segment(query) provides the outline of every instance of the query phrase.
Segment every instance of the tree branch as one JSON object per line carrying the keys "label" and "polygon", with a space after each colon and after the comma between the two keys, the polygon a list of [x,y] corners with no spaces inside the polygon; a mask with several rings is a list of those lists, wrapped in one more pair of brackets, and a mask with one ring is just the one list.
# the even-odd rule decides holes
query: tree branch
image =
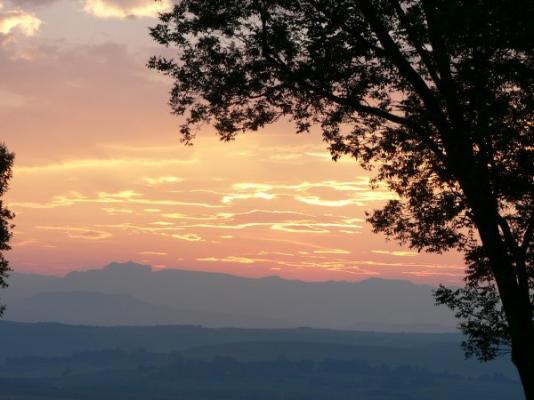
{"label": "tree branch", "polygon": [[401,74],[410,84],[429,110],[437,127],[445,133],[449,133],[449,126],[446,118],[443,114],[441,109],[434,95],[424,80],[408,61],[398,46],[393,40],[379,18],[376,9],[369,0],[359,0],[360,8],[365,18],[368,22],[382,45]]}
{"label": "tree branch", "polygon": [[450,64],[450,59],[443,39],[437,27],[436,15],[430,0],[423,0],[422,3],[427,22],[427,27],[430,40],[440,77],[440,79],[437,83],[438,89],[442,92],[449,110],[451,118],[460,130],[464,123],[462,115],[457,104],[457,92],[452,75]]}
{"label": "tree branch", "polygon": [[372,115],[406,127],[418,132],[421,140],[428,147],[441,163],[446,164],[447,160],[446,156],[436,143],[429,138],[427,133],[421,128],[405,118],[375,107],[368,106],[349,98],[339,96],[306,80],[301,78],[282,60],[271,50],[268,44],[266,28],[267,16],[265,10],[261,10],[262,38],[262,53],[265,58],[283,71],[293,81],[307,87],[311,91],[339,105],[351,108],[357,112],[364,114]]}
{"label": "tree branch", "polygon": [[497,221],[498,225],[503,233],[506,242],[512,251],[516,254],[517,254],[518,250],[519,249],[506,219],[503,217],[498,213],[497,214]]}
{"label": "tree branch", "polygon": [[521,251],[523,255],[525,255],[534,237],[534,210],[533,210],[523,237],[520,247],[520,251]]}
{"label": "tree branch", "polygon": [[[526,297],[528,303],[530,303],[528,276],[525,263],[525,255],[522,248],[517,245],[507,221],[499,213],[497,216],[497,221],[499,226],[503,232],[506,241],[511,248],[515,261],[515,265],[517,281],[521,295]],[[534,222],[534,217],[532,217],[530,222]],[[527,231],[525,235],[529,235]]]}
{"label": "tree branch", "polygon": [[429,73],[436,86],[440,86],[440,77],[434,66],[429,54],[422,46],[420,42],[414,34],[411,28],[407,17],[399,1],[397,0],[392,0],[394,6],[399,17],[400,22],[404,27],[409,38],[422,61]]}
{"label": "tree branch", "polygon": [[[336,27],[346,31],[353,35],[355,34],[354,30],[349,28],[346,24],[342,24],[338,22],[335,18],[334,14],[325,7],[324,8],[323,2],[315,0],[308,0],[315,8],[318,11],[328,18],[331,23]],[[385,53],[384,49],[366,40],[358,33],[357,34],[359,35],[358,39],[372,50],[378,55],[384,57]]]}

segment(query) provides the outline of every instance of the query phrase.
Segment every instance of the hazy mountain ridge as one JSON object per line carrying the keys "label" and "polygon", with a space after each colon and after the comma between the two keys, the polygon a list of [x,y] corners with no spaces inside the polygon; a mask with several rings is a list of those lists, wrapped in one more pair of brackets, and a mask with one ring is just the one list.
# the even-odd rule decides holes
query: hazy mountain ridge
{"label": "hazy mountain ridge", "polygon": [[238,326],[246,322],[252,326],[265,327],[290,325],[279,321],[260,317],[213,313],[208,311],[175,308],[148,303],[127,294],[111,294],[107,293],[78,291],[79,292],[43,292],[24,299],[11,307],[8,316],[14,316],[17,321],[24,322],[44,322],[51,321],[71,324],[112,326],[116,325],[157,325],[190,324],[199,325],[206,324],[220,326]]}
{"label": "hazy mountain ridge", "polygon": [[[72,272],[62,278],[13,273],[11,284],[4,297],[8,307],[6,319],[22,321],[52,321],[72,323],[106,325],[113,324],[113,320],[104,316],[103,309],[118,306],[111,301],[106,305],[102,302],[110,296],[124,296],[121,302],[131,299],[130,306],[126,306],[115,324],[198,324],[214,327],[230,326],[245,327],[289,327],[308,326],[321,328],[393,331],[453,331],[456,323],[447,309],[435,307],[431,293],[432,287],[399,280],[370,279],[355,283],[342,281],[310,282],[283,279],[278,277],[246,278],[225,274],[172,269],[155,271],[149,266],[132,263],[112,263],[102,269]],[[43,293],[48,293],[48,300],[55,298],[55,303],[49,307],[40,306]],[[66,317],[70,313],[61,308],[63,303],[76,318]],[[138,305],[138,315],[133,312]],[[92,300],[87,294],[93,293]]]}

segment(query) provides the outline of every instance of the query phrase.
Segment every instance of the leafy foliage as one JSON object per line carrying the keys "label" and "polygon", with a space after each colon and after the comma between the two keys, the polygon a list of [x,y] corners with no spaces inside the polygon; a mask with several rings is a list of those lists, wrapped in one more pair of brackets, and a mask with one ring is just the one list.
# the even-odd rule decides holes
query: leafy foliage
{"label": "leafy foliage", "polygon": [[510,345],[510,337],[498,295],[493,285],[482,287],[469,287],[462,289],[453,289],[440,286],[435,293],[437,303],[447,305],[455,312],[455,316],[460,320],[460,328],[468,338],[462,343],[465,353],[468,357],[475,355],[481,360],[486,361],[491,360],[501,353],[505,352]]}
{"label": "leafy foliage", "polygon": [[240,132],[254,131],[281,118],[292,118],[299,132],[307,132],[312,125],[319,125],[334,160],[345,154],[357,159],[366,169],[376,168],[376,181],[384,181],[400,197],[368,216],[373,228],[420,251],[441,252],[453,249],[464,252],[468,266],[464,290],[438,289],[436,300],[451,307],[461,320],[460,326],[469,337],[465,351],[486,360],[495,356],[514,333],[532,336],[532,291],[534,283],[534,256],[532,245],[534,226],[534,176],[533,93],[534,85],[532,40],[533,34],[533,3],[526,0],[399,0],[228,0],[222,1],[182,0],[151,29],[151,35],[159,44],[178,49],[175,58],[151,57],[148,66],[174,79],[169,101],[174,114],[184,117],[181,131],[184,142],[192,143],[197,125],[211,122],[223,140],[232,140]]}
{"label": "leafy foliage", "polygon": [[[4,288],[8,286],[6,280],[10,270],[8,262],[4,255],[5,251],[10,250],[9,241],[11,237],[11,230],[13,226],[10,221],[15,216],[10,210],[5,207],[2,198],[8,188],[8,183],[12,175],[12,170],[11,170],[14,158],[14,155],[8,151],[4,145],[0,144],[0,288]],[[5,307],[0,305],[0,315],[1,317]]]}

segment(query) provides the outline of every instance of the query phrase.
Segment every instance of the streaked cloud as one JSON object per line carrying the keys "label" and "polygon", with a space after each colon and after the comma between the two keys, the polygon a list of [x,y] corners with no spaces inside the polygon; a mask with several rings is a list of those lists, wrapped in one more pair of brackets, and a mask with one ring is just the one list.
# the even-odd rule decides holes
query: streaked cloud
{"label": "streaked cloud", "polygon": [[295,196],[295,200],[306,204],[327,207],[342,207],[352,205],[356,205],[361,206],[364,204],[354,199],[327,200],[322,199],[318,196]]}
{"label": "streaked cloud", "polygon": [[214,215],[189,215],[182,213],[164,213],[161,217],[177,220],[183,220],[206,221],[213,221],[223,219],[227,219],[231,218],[234,214],[224,213],[218,213]]}
{"label": "streaked cloud", "polygon": [[313,251],[313,253],[318,254],[351,254],[351,252],[347,250],[341,249],[319,249],[321,250],[317,250]]}
{"label": "streaked cloud", "polygon": [[19,247],[24,247],[37,244],[39,241],[35,239],[26,239],[28,240],[17,241],[11,244],[12,247],[21,248]]}
{"label": "streaked cloud", "polygon": [[196,242],[203,241],[203,239],[200,235],[192,233],[187,233],[189,234],[172,234],[171,237],[177,239],[192,242]]}
{"label": "streaked cloud", "polygon": [[378,250],[373,250],[370,252],[377,254],[389,255],[399,257],[415,257],[419,254],[417,252],[409,251],[398,251]]}
{"label": "streaked cloud", "polygon": [[113,193],[103,192],[98,192],[96,197],[91,197],[75,191],[62,195],[54,196],[50,201],[42,202],[13,202],[9,204],[14,208],[47,209],[70,206],[78,204],[116,204],[141,205],[145,206],[149,205],[164,206],[178,206],[208,208],[221,208],[222,205],[197,202],[192,202],[169,199],[152,199],[144,197],[142,194],[132,190],[125,190]]}
{"label": "streaked cloud", "polygon": [[213,257],[203,257],[195,259],[198,261],[205,262],[221,262],[225,263],[242,264],[253,264],[259,261],[251,258],[235,256],[228,256],[226,257],[221,258]]}
{"label": "streaked cloud", "polygon": [[42,21],[34,15],[25,11],[20,9],[10,10],[5,10],[1,2],[0,5],[0,34],[5,35],[19,33],[25,36],[33,36],[38,32],[42,24]]}
{"label": "streaked cloud", "polygon": [[[296,201],[309,205],[329,207],[364,206],[366,202],[381,201],[398,198],[393,192],[380,188],[370,189],[370,181],[369,177],[364,176],[354,181],[337,181],[333,180],[313,182],[304,182],[293,184],[243,183],[238,183],[231,185],[235,192],[223,196],[221,201],[227,204],[236,200],[251,199],[273,200],[279,197],[290,196]],[[313,192],[320,191],[326,193],[330,192],[332,197],[339,196],[338,192],[345,193],[342,198],[327,198]]]}
{"label": "streaked cloud", "polygon": [[276,198],[276,195],[269,193],[258,191],[259,192],[247,193],[243,193],[229,194],[222,197],[221,202],[227,204],[237,200],[259,199],[264,200],[272,200]]}
{"label": "streaked cloud", "polygon": [[162,0],[158,1],[152,0],[85,0],[84,10],[88,13],[100,18],[112,18],[123,19],[135,17],[157,17],[157,14],[167,9],[171,6],[171,0]]}
{"label": "streaked cloud", "polygon": [[300,183],[290,184],[276,184],[256,183],[246,182],[233,184],[232,187],[237,190],[242,191],[270,191],[278,189],[284,189],[301,192],[317,188],[325,188],[340,191],[360,191],[368,189],[370,181],[369,177],[363,176],[354,181],[340,181],[332,180],[312,182],[306,181]]}
{"label": "streaked cloud", "polygon": [[161,176],[159,177],[144,177],[143,176],[142,181],[150,185],[170,184],[174,183],[183,182],[184,180],[185,179],[174,176]]}
{"label": "streaked cloud", "polygon": [[151,251],[142,251],[138,253],[141,255],[146,255],[161,256],[165,256],[169,254],[167,252]]}
{"label": "streaked cloud", "polygon": [[184,164],[191,164],[199,161],[195,159],[186,160],[180,159],[162,159],[164,160],[141,158],[135,158],[131,159],[90,159],[74,160],[57,163],[38,165],[22,165],[14,167],[17,173],[37,173],[56,172],[80,169],[109,169],[116,168],[139,167],[160,167]]}
{"label": "streaked cloud", "polygon": [[107,207],[109,208],[102,208],[102,210],[111,215],[130,214],[132,214],[134,211],[130,209]]}
{"label": "streaked cloud", "polygon": [[317,223],[287,222],[285,223],[280,223],[272,224],[271,229],[279,231],[302,233],[328,233],[333,231],[331,230],[337,230],[349,228],[359,229],[362,226],[358,225],[349,224],[331,223]]}
{"label": "streaked cloud", "polygon": [[65,233],[69,238],[76,239],[97,240],[101,240],[106,239],[112,236],[111,233],[99,230],[95,230],[91,228],[76,227],[66,226],[36,226],[36,228],[42,230],[55,231],[59,231]]}

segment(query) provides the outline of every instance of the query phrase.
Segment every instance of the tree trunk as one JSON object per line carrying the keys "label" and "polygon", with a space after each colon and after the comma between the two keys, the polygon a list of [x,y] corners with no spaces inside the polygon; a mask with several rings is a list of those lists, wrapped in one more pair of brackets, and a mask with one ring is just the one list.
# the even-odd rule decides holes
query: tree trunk
{"label": "tree trunk", "polygon": [[533,312],[529,293],[528,284],[526,289],[520,285],[516,268],[505,243],[499,231],[497,202],[485,175],[478,170],[475,162],[469,166],[465,165],[459,181],[473,214],[473,220],[478,230],[483,247],[489,260],[499,293],[507,321],[512,345],[512,361],[518,370],[525,395],[527,400],[534,400],[534,333]]}
{"label": "tree trunk", "polygon": [[512,344],[512,360],[518,371],[525,394],[527,400],[534,400],[534,328],[532,310],[529,298],[522,295],[519,289],[511,262],[508,258],[506,253],[499,254],[499,248],[484,246],[488,253],[507,320]]}
{"label": "tree trunk", "polygon": [[531,337],[526,343],[514,343],[512,346],[512,359],[519,373],[526,400],[534,400],[534,338]]}

